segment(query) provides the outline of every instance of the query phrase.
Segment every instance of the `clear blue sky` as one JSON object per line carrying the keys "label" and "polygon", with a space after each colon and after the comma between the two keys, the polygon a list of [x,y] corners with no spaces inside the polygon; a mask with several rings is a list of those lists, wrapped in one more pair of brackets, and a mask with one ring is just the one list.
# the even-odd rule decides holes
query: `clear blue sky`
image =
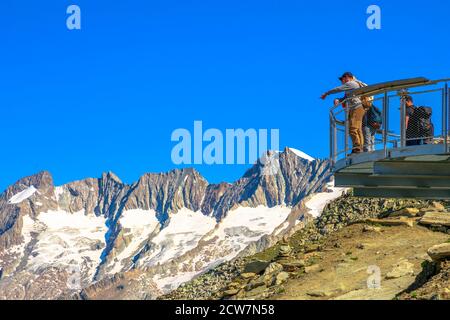
{"label": "clear blue sky", "polygon": [[[1,141],[0,156],[0,191],[21,177],[46,169],[53,173],[57,185],[86,177],[96,177],[105,171],[113,171],[126,182],[136,181],[142,173],[167,171],[175,167],[171,160],[171,132],[177,128],[192,128],[194,120],[202,120],[206,128],[280,128],[281,146],[296,147],[316,157],[328,157],[328,104],[318,98],[323,91],[337,85],[336,77],[344,71],[351,70],[368,83],[423,75],[432,78],[450,77],[449,41],[450,25],[448,21],[450,1],[378,0],[331,1],[255,0],[131,0],[127,1],[81,0],[42,0],[38,1],[2,0],[0,4],[1,63],[0,74]],[[242,175],[247,166],[198,166],[199,171],[211,182],[233,181]],[[80,5],[82,12],[82,31],[68,31],[65,24],[67,7],[71,4]],[[378,4],[382,9],[382,31],[371,31],[366,28],[366,8],[371,4]]]}

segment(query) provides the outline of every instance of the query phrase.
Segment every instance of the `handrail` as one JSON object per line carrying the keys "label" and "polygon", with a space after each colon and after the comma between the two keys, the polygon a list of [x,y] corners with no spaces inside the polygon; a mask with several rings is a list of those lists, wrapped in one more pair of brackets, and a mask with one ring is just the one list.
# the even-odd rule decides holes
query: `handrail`
{"label": "handrail", "polygon": [[357,89],[353,90],[349,95],[351,97],[356,97],[354,96],[363,97],[376,95],[387,91],[392,91],[400,89],[411,88],[426,85],[432,84],[432,81],[426,78],[420,77],[421,78],[416,78],[400,80],[392,81],[371,85]]}
{"label": "handrail", "polygon": [[[450,82],[450,78],[444,78],[446,79],[436,80],[432,81],[427,79],[427,82],[423,83],[419,85],[409,86],[405,86],[393,87],[391,86],[387,87],[380,91],[375,92],[371,92],[358,95],[357,94],[351,95],[346,98],[343,100],[337,105],[330,108],[330,112],[336,109],[341,105],[346,103],[351,100],[357,98],[361,98],[369,96],[373,96],[381,94],[387,92],[397,91],[400,89],[408,89],[416,87],[427,86],[445,82]],[[365,87],[363,88],[356,89],[351,92],[356,93],[358,92],[358,91],[368,87]],[[388,96],[391,97],[399,96],[397,93],[396,95]],[[415,93],[409,93],[408,91],[408,95],[414,94]],[[384,82],[386,83],[382,83],[382,84],[389,83],[391,82]],[[419,92],[415,94],[418,94],[419,94],[423,92]],[[404,80],[398,80],[401,81],[406,81]],[[424,92],[422,93],[427,93],[428,92]],[[419,78],[415,78],[413,79],[417,79]]]}

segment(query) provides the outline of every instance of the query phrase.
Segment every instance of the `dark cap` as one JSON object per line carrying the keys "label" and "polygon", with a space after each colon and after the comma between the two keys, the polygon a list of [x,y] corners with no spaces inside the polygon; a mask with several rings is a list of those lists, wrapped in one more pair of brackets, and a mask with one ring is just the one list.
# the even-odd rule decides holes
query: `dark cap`
{"label": "dark cap", "polygon": [[413,100],[412,96],[408,95],[405,95],[404,97],[405,101],[413,102]]}
{"label": "dark cap", "polygon": [[352,78],[354,77],[352,73],[350,72],[345,72],[340,78],[339,76],[339,80],[341,80],[345,77],[352,77]]}

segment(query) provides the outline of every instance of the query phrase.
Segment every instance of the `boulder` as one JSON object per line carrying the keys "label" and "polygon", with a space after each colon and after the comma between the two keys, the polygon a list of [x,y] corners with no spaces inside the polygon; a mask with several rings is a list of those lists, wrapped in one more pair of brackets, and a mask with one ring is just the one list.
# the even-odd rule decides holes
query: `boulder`
{"label": "boulder", "polygon": [[445,260],[450,258],[450,243],[446,243],[438,245],[437,245],[430,248],[427,252],[430,257],[435,261],[440,261]]}
{"label": "boulder", "polygon": [[320,298],[326,298],[330,297],[335,294],[341,292],[341,290],[337,289],[333,290],[318,290],[307,292],[307,295],[311,297]]}
{"label": "boulder", "polygon": [[419,223],[423,225],[430,226],[441,226],[450,227],[450,213],[446,212],[427,212],[422,218]]}
{"label": "boulder", "polygon": [[245,288],[246,291],[250,291],[256,288],[258,288],[266,285],[263,277],[261,277],[259,278],[254,280],[249,283]]}
{"label": "boulder", "polygon": [[290,276],[289,277],[289,273],[285,272],[280,272],[276,277],[275,285],[276,283],[276,285],[280,285],[287,281],[288,280]]}
{"label": "boulder", "polygon": [[264,271],[266,270],[270,263],[269,261],[259,260],[255,260],[245,265],[243,274],[244,273],[251,273],[260,274]]}
{"label": "boulder", "polygon": [[236,295],[241,290],[237,289],[230,289],[232,290],[228,290],[224,291],[222,295],[224,296],[222,297],[228,297]]}
{"label": "boulder", "polygon": [[281,264],[274,262],[275,263],[271,263],[266,269],[264,273],[264,275],[275,275],[283,271],[283,267]]}
{"label": "boulder", "polygon": [[415,217],[419,214],[420,210],[416,208],[405,208],[401,210],[395,212],[390,215],[392,217],[398,217],[402,216],[407,217],[411,217],[409,218]]}
{"label": "boulder", "polygon": [[366,225],[366,226],[363,227],[363,232],[374,232],[379,233],[383,230],[379,227],[378,227]]}
{"label": "boulder", "polygon": [[436,211],[445,212],[446,210],[445,206],[438,202],[433,202],[432,205],[435,210]]}
{"label": "boulder", "polygon": [[236,282],[233,282],[229,284],[227,288],[230,290],[239,289],[240,289],[242,285],[240,283]]}
{"label": "boulder", "polygon": [[316,290],[318,291],[313,291],[307,292],[307,295],[311,297],[320,298],[327,297],[329,296],[326,292],[321,290]]}
{"label": "boulder", "polygon": [[250,300],[259,300],[267,298],[270,294],[266,286],[260,286],[246,292],[245,297],[245,299]]}
{"label": "boulder", "polygon": [[279,256],[282,257],[290,257],[292,252],[292,248],[288,245],[282,245],[280,248],[279,252]]}
{"label": "boulder", "polygon": [[277,262],[283,266],[283,270],[287,272],[294,272],[304,267],[305,267],[306,264],[304,260],[295,260],[291,261],[279,261]]}
{"label": "boulder", "polygon": [[242,272],[241,277],[246,280],[249,279],[255,278],[258,275],[255,273],[243,273]]}

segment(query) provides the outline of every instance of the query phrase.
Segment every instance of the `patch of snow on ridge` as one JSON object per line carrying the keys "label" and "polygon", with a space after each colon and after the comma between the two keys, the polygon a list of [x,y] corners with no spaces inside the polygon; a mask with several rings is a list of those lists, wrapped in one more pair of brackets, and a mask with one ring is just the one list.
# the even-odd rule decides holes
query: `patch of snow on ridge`
{"label": "patch of snow on ridge", "polygon": [[71,214],[65,211],[49,211],[44,213],[40,213],[35,221],[28,217],[24,222],[24,228],[23,232],[25,237],[29,237],[32,232],[38,232],[37,240],[32,249],[31,255],[28,262],[31,269],[36,270],[42,267],[57,266],[75,266],[91,280],[94,275],[99,262],[101,254],[105,245],[105,234],[107,230],[104,217],[92,215],[85,215],[83,211]]}
{"label": "patch of snow on ridge", "polygon": [[139,228],[144,229],[149,227],[153,229],[160,224],[156,216],[156,211],[152,210],[132,209],[134,210],[128,210],[123,212],[119,221],[123,228],[127,228],[132,229]]}
{"label": "patch of snow on ridge", "polygon": [[132,257],[141,247],[141,246],[151,235],[153,233],[159,229],[160,224],[156,216],[155,210],[150,210],[135,209],[129,210],[123,212],[119,220],[122,227],[123,237],[129,237],[131,241],[128,243],[123,251],[119,252],[116,258],[118,260],[114,264],[111,273],[116,273],[121,271],[124,266],[122,262],[125,259]]}
{"label": "patch of snow on ridge", "polygon": [[221,223],[217,234],[223,237],[229,235],[227,231],[231,228],[240,227],[245,227],[254,232],[264,234],[269,234],[277,227],[284,222],[291,211],[291,207],[282,206],[278,206],[270,208],[262,205],[255,208],[245,207],[240,207],[229,212]]}
{"label": "patch of snow on ridge", "polygon": [[36,229],[34,226],[34,221],[29,215],[25,215],[23,218],[22,237],[23,235],[24,241],[24,245],[26,246],[32,240],[32,236],[31,233],[37,230]]}
{"label": "patch of snow on ridge", "polygon": [[[154,277],[153,280],[162,291],[167,292],[175,289],[181,284],[190,280],[196,275],[201,273],[222,263],[233,259],[239,255],[248,245],[257,241],[262,237],[274,233],[272,232],[283,224],[291,212],[291,208],[286,206],[278,206],[271,208],[264,206],[259,206],[255,208],[245,207],[240,207],[229,212],[221,222],[209,233],[201,239],[202,243],[196,250],[195,257],[182,263],[177,274],[162,274]],[[180,268],[189,266],[193,267],[181,272]]]}
{"label": "patch of snow on ridge", "polygon": [[31,197],[37,190],[34,186],[30,186],[30,187],[19,193],[11,197],[8,201],[11,204],[18,204],[27,199]]}
{"label": "patch of snow on ridge", "polygon": [[57,202],[58,200],[59,202],[59,198],[64,192],[64,187],[60,186],[54,188],[54,194]]}
{"label": "patch of snow on ridge", "polygon": [[282,206],[278,206],[271,208],[262,205],[255,208],[241,207],[229,212],[213,236],[218,236],[217,244],[223,251],[228,253],[222,259],[226,261],[233,259],[244,249],[250,244],[259,240],[262,236],[270,234],[279,226],[284,223],[291,211],[291,207]]}
{"label": "patch of snow on ridge", "polygon": [[177,289],[180,285],[186,282],[188,282],[201,273],[202,272],[188,272],[184,273],[181,273],[173,276],[165,277],[161,275],[157,275],[152,279],[157,286],[162,292],[167,293]]}
{"label": "patch of snow on ridge", "polygon": [[147,265],[153,265],[156,263],[164,263],[182,255],[197,246],[200,239],[216,227],[216,221],[214,217],[206,216],[201,212],[194,212],[184,207],[175,214],[171,215],[168,225],[156,236],[151,240],[152,244],[149,253],[140,263]]}
{"label": "patch of snow on ridge", "polygon": [[288,149],[290,150],[295,154],[301,158],[305,159],[311,162],[315,161],[316,159],[301,151],[296,149],[290,148]]}
{"label": "patch of snow on ridge", "polygon": [[312,196],[310,200],[305,203],[306,207],[310,210],[309,213],[315,218],[321,215],[323,210],[327,204],[331,202],[340,197],[346,193],[348,189],[344,188],[338,188],[334,187],[334,182],[332,182],[327,184],[327,192],[318,193]]}

